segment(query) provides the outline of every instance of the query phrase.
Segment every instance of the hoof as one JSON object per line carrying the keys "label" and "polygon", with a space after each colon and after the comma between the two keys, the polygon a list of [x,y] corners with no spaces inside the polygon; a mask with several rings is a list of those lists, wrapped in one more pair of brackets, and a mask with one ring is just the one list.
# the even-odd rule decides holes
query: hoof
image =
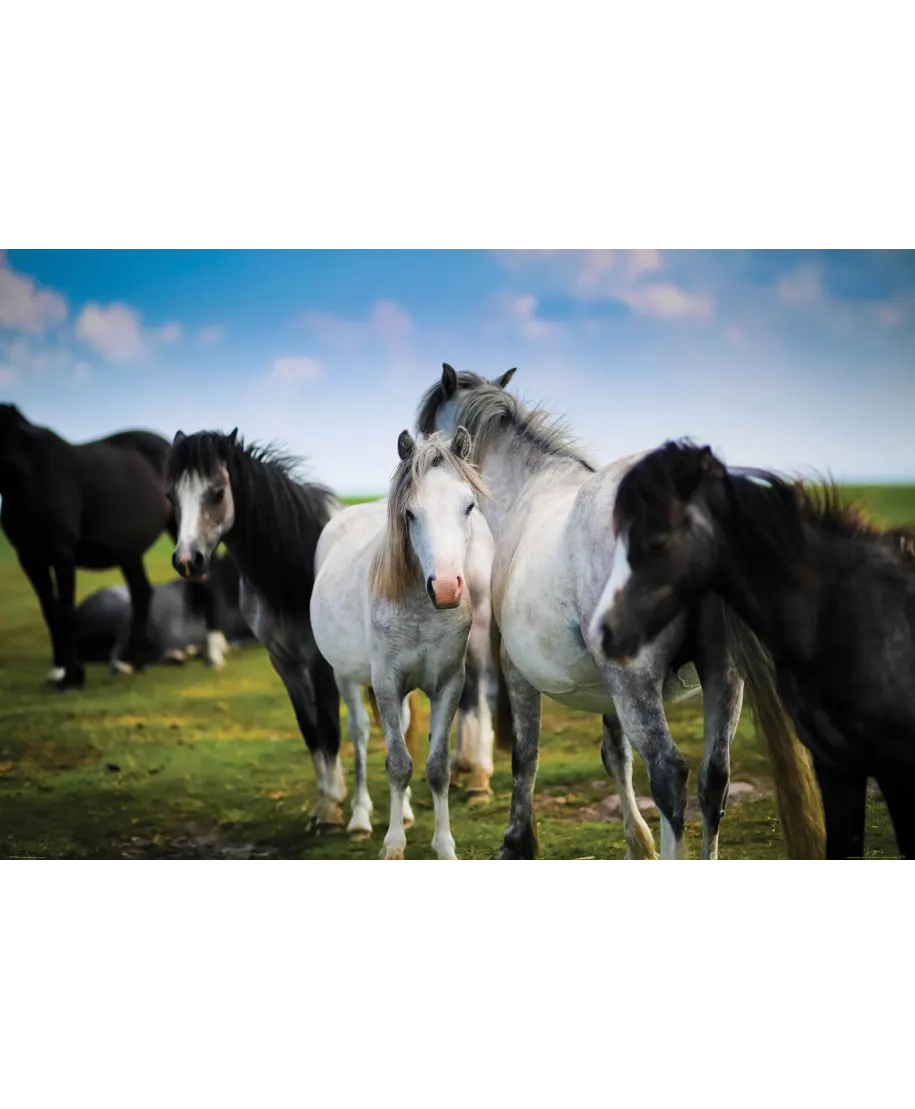
{"label": "hoof", "polygon": [[490,804],[493,798],[493,792],[490,790],[485,792],[472,792],[468,794],[468,806],[472,808],[485,808]]}
{"label": "hoof", "polygon": [[491,773],[480,767],[474,770],[467,785],[468,794],[472,797],[477,796],[483,796],[488,800],[493,795],[490,783]]}
{"label": "hoof", "polygon": [[492,859],[495,860],[516,860],[521,859],[521,855],[513,849],[507,847],[504,845],[493,854]]}
{"label": "hoof", "polygon": [[357,829],[353,830],[347,829],[348,836],[351,842],[359,842],[367,840],[371,838],[371,832],[363,829]]}
{"label": "hoof", "polygon": [[46,682],[50,685],[56,685],[64,679],[66,672],[63,667],[53,666],[49,671],[46,678]]}
{"label": "hoof", "polygon": [[387,860],[404,860],[405,858],[403,849],[397,848],[391,848],[385,850],[384,859]]}
{"label": "hoof", "polygon": [[132,674],[135,668],[127,661],[119,659],[112,659],[109,665],[109,670],[113,675],[122,674]]}
{"label": "hoof", "polygon": [[343,809],[341,803],[330,803],[324,805],[317,814],[317,822],[319,827],[323,827],[330,828],[342,826],[344,822],[343,817]]}
{"label": "hoof", "polygon": [[166,652],[163,656],[163,661],[170,664],[183,665],[188,657],[185,652],[176,649]]}

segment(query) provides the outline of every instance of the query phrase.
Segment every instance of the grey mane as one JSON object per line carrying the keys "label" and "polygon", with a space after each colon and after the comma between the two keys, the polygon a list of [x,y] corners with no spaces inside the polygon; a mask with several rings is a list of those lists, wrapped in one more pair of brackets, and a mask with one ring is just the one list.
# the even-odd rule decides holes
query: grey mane
{"label": "grey mane", "polygon": [[[510,427],[523,458],[537,467],[542,464],[543,456],[567,460],[593,473],[599,468],[585,453],[563,418],[551,414],[539,407],[530,408],[502,387],[470,372],[459,372],[457,376],[457,406],[455,425],[463,425],[470,434],[473,444],[472,459],[477,465],[495,441]],[[417,425],[420,431],[427,434],[433,430],[438,409],[446,400],[441,382],[437,382],[421,399]]]}

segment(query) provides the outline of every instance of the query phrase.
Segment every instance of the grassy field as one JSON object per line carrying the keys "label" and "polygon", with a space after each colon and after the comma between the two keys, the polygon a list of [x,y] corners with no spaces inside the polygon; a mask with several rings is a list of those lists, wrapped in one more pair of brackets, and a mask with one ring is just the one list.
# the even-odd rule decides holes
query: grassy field
{"label": "grassy field", "polygon": [[[197,660],[180,667],[155,667],[140,675],[112,677],[102,665],[88,667],[85,691],[60,695],[41,685],[50,662],[47,636],[34,596],[5,540],[0,536],[0,857],[379,858],[388,810],[382,736],[373,728],[369,757],[370,788],[375,805],[375,833],[369,840],[351,843],[342,831],[319,836],[305,834],[305,815],[315,800],[314,774],[283,689],[260,647],[230,653],[226,669],[213,673]],[[543,858],[622,858],[625,848],[609,781],[599,758],[599,720],[545,701],[536,809]],[[746,712],[732,751],[733,800],[721,830],[721,858],[784,858],[766,764],[758,752]],[[460,858],[487,858],[502,840],[511,789],[510,755],[497,751],[493,801],[485,808],[471,808],[461,790],[452,791],[452,825]],[[672,707],[669,718],[674,738],[691,766],[691,793],[702,754],[701,700]],[[915,487],[888,486],[854,490],[884,522],[915,521]],[[413,783],[416,824],[408,833],[407,858],[431,858],[432,800],[418,766]],[[893,857],[896,850],[884,805],[875,795],[868,806],[867,856]],[[147,566],[154,582],[171,580],[170,545],[163,540],[148,554]],[[118,573],[79,573],[79,598],[119,579]],[[693,796],[688,827],[689,854],[699,856],[700,826]],[[646,775],[637,759],[636,792],[647,798]],[[344,742],[344,763],[351,792],[352,748]],[[647,808],[645,815],[657,835],[657,817]]]}

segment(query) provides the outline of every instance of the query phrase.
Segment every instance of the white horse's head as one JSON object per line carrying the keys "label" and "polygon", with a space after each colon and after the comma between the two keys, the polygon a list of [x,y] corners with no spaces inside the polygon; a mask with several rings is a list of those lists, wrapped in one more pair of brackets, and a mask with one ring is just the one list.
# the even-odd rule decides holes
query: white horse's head
{"label": "white horse's head", "polygon": [[457,428],[451,440],[439,433],[415,440],[406,429],[398,438],[399,464],[393,476],[388,502],[388,529],[384,551],[375,568],[374,586],[391,601],[402,601],[407,589],[420,575],[426,591],[436,608],[452,608],[460,604],[465,588],[465,567],[472,535],[472,517],[479,495],[487,493],[478,475],[468,461],[471,449],[470,436],[464,428]]}
{"label": "white horse's head", "polygon": [[484,385],[491,385],[506,388],[516,371],[514,367],[495,379],[490,380],[469,372],[458,373],[449,364],[443,364],[441,379],[427,391],[421,401],[418,418],[418,431],[428,434],[438,430],[450,435],[454,432],[459,407],[469,391]]}

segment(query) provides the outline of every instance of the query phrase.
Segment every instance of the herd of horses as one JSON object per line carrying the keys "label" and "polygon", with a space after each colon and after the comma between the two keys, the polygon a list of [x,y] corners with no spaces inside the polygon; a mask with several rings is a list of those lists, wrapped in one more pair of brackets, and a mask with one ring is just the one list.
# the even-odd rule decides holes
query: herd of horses
{"label": "herd of horses", "polygon": [[[876,779],[890,814],[901,856],[915,856],[915,532],[877,529],[827,485],[808,486],[765,471],[729,469],[707,449],[682,440],[601,467],[587,456],[563,424],[508,391],[513,369],[494,380],[448,367],[420,400],[415,436],[403,431],[387,500],[344,508],[329,489],[302,479],[297,459],[219,432],[177,433],[172,442],[138,430],[78,446],[28,422],[14,406],[0,405],[0,520],[37,594],[52,642],[51,680],[59,690],[82,686],[85,659],[107,654],[115,670],[186,654],[191,640],[218,666],[227,640],[262,642],[288,694],[315,768],[319,798],[310,819],[318,827],[342,826],[346,791],[340,753],[340,698],[344,700],[356,763],[349,835],[370,836],[372,808],[365,772],[369,724],[363,689],[385,734],[390,804],[384,858],[404,858],[416,737],[415,690],[425,692],[432,706],[427,774],[434,802],[433,848],[438,858],[457,858],[448,815],[449,784],[467,770],[471,794],[486,797],[493,768],[494,723],[511,728],[512,794],[509,821],[496,858],[533,858],[538,854],[533,809],[543,695],[602,716],[601,758],[619,793],[628,858],[656,858],[655,840],[637,805],[632,783],[633,747],[644,760],[661,821],[660,857],[683,858],[688,768],[667,727],[664,703],[703,692],[705,750],[698,777],[703,858],[716,859],[729,782],[729,753],[747,687],[761,743],[769,758],[789,858],[862,857],[867,783]],[[151,590],[142,555],[164,529],[174,538],[173,565],[182,580]],[[75,569],[121,567],[127,586],[74,606]],[[458,741],[453,760],[448,737],[456,718]]]}

